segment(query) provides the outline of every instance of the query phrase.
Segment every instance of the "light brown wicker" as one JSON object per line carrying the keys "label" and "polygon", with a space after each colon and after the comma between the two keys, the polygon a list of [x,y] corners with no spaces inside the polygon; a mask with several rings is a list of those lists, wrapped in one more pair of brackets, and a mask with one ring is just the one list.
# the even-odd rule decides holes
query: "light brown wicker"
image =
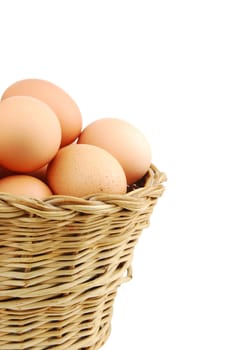
{"label": "light brown wicker", "polygon": [[152,165],[141,184],[124,195],[99,194],[85,199],[60,196],[53,196],[43,201],[19,198],[6,194],[0,193],[0,350],[34,349],[39,350],[51,349],[62,350],[97,350],[104,344],[110,333],[113,303],[117,290],[121,283],[131,278],[131,264],[135,245],[143,229],[149,225],[150,216],[158,198],[163,194],[165,176]]}

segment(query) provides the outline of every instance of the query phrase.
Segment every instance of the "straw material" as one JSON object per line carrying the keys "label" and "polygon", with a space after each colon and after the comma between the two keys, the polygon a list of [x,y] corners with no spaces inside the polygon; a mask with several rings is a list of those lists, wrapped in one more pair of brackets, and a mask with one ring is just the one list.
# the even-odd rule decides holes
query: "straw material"
{"label": "straw material", "polygon": [[166,177],[152,165],[146,176],[139,184],[134,186],[124,195],[99,194],[85,199],[61,196],[53,196],[43,201],[32,199],[15,197],[7,194],[0,193],[0,349],[5,350],[33,349],[38,350],[52,349],[59,350],[97,350],[104,344],[110,333],[113,304],[118,287],[131,278],[131,264],[135,245],[143,229],[149,225],[150,216],[158,198],[162,195],[164,188],[162,184]]}

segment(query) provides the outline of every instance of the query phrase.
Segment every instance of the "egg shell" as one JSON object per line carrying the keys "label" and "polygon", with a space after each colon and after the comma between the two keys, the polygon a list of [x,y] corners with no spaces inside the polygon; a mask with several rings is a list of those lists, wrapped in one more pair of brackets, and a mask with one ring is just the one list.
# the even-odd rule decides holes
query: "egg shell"
{"label": "egg shell", "polygon": [[47,171],[47,180],[50,187],[55,194],[76,196],[81,197],[102,192],[116,194],[122,194],[126,192],[127,188],[126,176],[119,162],[109,153],[98,147],[90,145],[85,145],[71,144],[60,149],[55,157],[48,166]]}
{"label": "egg shell", "polygon": [[27,175],[10,175],[0,179],[0,192],[8,193],[13,195],[26,197],[40,199],[44,199],[52,195],[52,192],[48,186],[43,182],[37,178]]}
{"label": "egg shell", "polygon": [[50,107],[38,99],[26,96],[10,97],[0,102],[0,162],[3,167],[16,172],[29,172],[37,170],[47,164],[55,155],[60,147],[61,139],[61,128],[57,117]]}
{"label": "egg shell", "polygon": [[127,179],[128,185],[135,183],[143,177],[150,167],[152,155],[150,146],[146,138],[141,131],[131,124],[124,120],[116,118],[104,118],[96,120],[84,128],[78,140],[78,144],[88,144],[95,145],[104,149],[109,152],[119,161],[125,172]]}
{"label": "egg shell", "polygon": [[16,82],[7,88],[3,94],[1,99],[4,99],[13,96],[18,96],[22,95],[35,97],[41,100],[50,106],[57,116],[60,122],[62,133],[61,146],[63,146],[72,143],[79,135],[81,131],[82,125],[82,119],[81,114],[79,108],[73,99],[62,89],[56,85],[48,81],[40,79],[25,79]]}

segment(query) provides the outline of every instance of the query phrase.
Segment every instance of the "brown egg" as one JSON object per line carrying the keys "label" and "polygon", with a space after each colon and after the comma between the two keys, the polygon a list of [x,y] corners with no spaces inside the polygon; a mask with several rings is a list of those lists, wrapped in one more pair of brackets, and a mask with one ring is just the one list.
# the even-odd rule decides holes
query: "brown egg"
{"label": "brown egg", "polygon": [[30,96],[37,98],[41,100],[50,106],[57,116],[60,122],[62,131],[62,135],[61,146],[63,146],[72,143],[79,135],[81,131],[82,123],[82,119],[80,111],[77,105],[69,95],[63,90],[59,87],[48,81],[39,79],[26,79],[17,82],[10,86],[6,90],[3,94],[2,99],[4,99],[13,96],[17,96],[21,95]]}
{"label": "brown egg", "polygon": [[88,144],[95,145],[104,149],[109,152],[119,161],[125,172],[128,184],[132,184],[142,178],[149,168],[151,163],[151,150],[148,142],[144,135],[136,127],[125,121],[117,118],[104,118],[95,121],[87,126],[82,132],[78,141],[79,144]]}
{"label": "brown egg", "polygon": [[12,171],[9,170],[1,166],[0,167],[0,179],[7,176],[12,175]]}
{"label": "brown egg", "polygon": [[3,167],[16,172],[29,172],[37,170],[47,164],[55,155],[60,147],[61,139],[61,128],[58,119],[53,111],[43,102],[34,98],[26,96],[17,96],[8,98],[0,102],[0,162]]}
{"label": "brown egg", "polygon": [[126,178],[123,170],[118,161],[109,153],[98,147],[90,145],[85,145],[71,144],[60,149],[55,157],[48,166],[47,173],[47,180],[50,187],[55,194],[76,196],[80,197],[101,192],[119,194],[125,193],[127,188]]}
{"label": "brown egg", "polygon": [[51,195],[52,195],[52,191],[50,189],[45,183],[38,179],[34,177],[27,175],[10,175],[0,179],[0,192],[9,193],[17,196],[21,196],[39,199],[44,199]]}
{"label": "brown egg", "polygon": [[[31,172],[27,172],[23,174],[25,175],[29,175],[37,178],[43,181],[44,182],[46,182],[46,178],[47,164],[46,165],[39,169]],[[11,175],[18,175],[23,173],[20,173],[12,171],[0,166],[0,178],[2,178]]]}
{"label": "brown egg", "polygon": [[29,175],[37,178],[43,181],[44,182],[46,182],[47,181],[46,176],[47,168],[48,164],[46,164],[46,165],[34,171],[26,173],[26,175]]}

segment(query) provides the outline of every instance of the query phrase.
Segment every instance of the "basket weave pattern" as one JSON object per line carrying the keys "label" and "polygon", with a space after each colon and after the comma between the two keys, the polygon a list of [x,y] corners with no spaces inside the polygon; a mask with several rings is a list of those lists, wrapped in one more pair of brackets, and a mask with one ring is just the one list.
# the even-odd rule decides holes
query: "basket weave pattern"
{"label": "basket weave pattern", "polygon": [[43,201],[20,198],[0,193],[0,350],[27,350],[31,349],[40,350],[52,349],[59,350],[97,350],[104,344],[110,333],[113,304],[118,287],[131,277],[131,264],[135,245],[143,229],[149,225],[150,216],[157,201],[164,191],[163,183],[165,176],[152,165],[149,170],[142,186],[123,195],[115,195],[99,194],[86,199],[60,196],[53,196]]}

